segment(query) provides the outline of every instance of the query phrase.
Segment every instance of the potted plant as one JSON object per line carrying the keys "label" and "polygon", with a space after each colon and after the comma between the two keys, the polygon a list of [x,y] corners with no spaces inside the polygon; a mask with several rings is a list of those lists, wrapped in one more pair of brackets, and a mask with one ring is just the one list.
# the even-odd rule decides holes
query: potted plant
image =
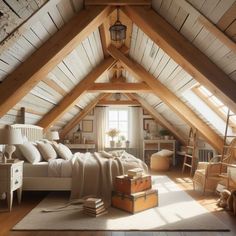
{"label": "potted plant", "polygon": [[120,132],[118,129],[112,128],[110,130],[105,133],[110,137],[111,137],[110,146],[112,148],[116,147],[115,146],[115,144],[114,137],[118,136],[118,135]]}
{"label": "potted plant", "polygon": [[125,136],[124,135],[120,135],[118,138],[118,142],[116,144],[117,147],[122,147],[122,142],[125,141]]}

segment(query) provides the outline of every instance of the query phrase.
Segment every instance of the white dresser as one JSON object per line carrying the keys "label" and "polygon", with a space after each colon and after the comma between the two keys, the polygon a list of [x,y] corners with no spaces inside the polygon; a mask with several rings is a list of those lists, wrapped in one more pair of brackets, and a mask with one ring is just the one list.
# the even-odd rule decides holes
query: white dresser
{"label": "white dresser", "polygon": [[8,210],[11,211],[12,208],[13,194],[14,191],[17,190],[17,194],[18,202],[19,204],[21,201],[22,192],[23,172],[23,162],[25,161],[16,161],[18,162],[10,163],[0,163],[0,193],[4,193],[4,191],[7,195]]}

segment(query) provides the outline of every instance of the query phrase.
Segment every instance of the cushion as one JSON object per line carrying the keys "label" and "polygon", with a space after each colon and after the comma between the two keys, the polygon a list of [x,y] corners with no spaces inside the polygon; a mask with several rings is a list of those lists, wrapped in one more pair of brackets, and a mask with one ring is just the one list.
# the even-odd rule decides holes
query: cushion
{"label": "cushion", "polygon": [[168,157],[172,155],[173,155],[173,151],[167,150],[168,149],[164,149],[158,152],[153,154],[154,156],[155,154],[159,156],[164,156]]}
{"label": "cushion", "polygon": [[32,164],[34,164],[40,162],[42,159],[41,155],[37,148],[31,143],[29,142],[25,142],[27,143],[21,144],[18,145],[20,150],[22,154],[25,158],[26,160]]}
{"label": "cushion", "polygon": [[57,154],[56,152],[50,143],[39,143],[38,142],[37,147],[41,154],[44,160],[47,161],[52,160],[57,158]]}
{"label": "cushion", "polygon": [[71,151],[68,147],[63,144],[59,143],[60,144],[55,144],[53,145],[59,157],[63,158],[63,159],[67,160],[71,159],[73,155]]}

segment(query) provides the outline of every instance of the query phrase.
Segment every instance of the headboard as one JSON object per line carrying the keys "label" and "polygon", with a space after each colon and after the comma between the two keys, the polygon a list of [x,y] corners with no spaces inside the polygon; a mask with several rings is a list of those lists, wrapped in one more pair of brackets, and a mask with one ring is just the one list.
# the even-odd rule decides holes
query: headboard
{"label": "headboard", "polygon": [[9,126],[14,129],[20,129],[22,133],[23,136],[26,136],[29,141],[35,141],[43,139],[43,128],[35,125],[23,124],[14,124]]}

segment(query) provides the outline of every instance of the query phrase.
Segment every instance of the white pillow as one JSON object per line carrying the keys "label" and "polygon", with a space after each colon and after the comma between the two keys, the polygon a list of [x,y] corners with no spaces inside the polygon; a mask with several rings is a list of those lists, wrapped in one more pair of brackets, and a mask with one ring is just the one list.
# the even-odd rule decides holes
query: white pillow
{"label": "white pillow", "polygon": [[31,143],[29,142],[25,142],[27,143],[21,144],[18,145],[20,150],[22,154],[25,158],[28,161],[33,164],[40,162],[42,159],[41,155],[37,148]]}
{"label": "white pillow", "polygon": [[60,157],[66,160],[67,160],[71,159],[73,155],[70,149],[66,146],[60,143],[59,144],[55,144],[53,145],[55,149],[59,156]]}
{"label": "white pillow", "polygon": [[160,151],[154,154],[157,154],[159,156],[165,156],[169,157],[169,156],[173,155],[173,151],[167,150],[168,149],[164,149]]}
{"label": "white pillow", "polygon": [[52,160],[57,158],[57,154],[56,152],[50,143],[39,143],[38,142],[37,147],[42,156],[45,161],[47,161]]}

